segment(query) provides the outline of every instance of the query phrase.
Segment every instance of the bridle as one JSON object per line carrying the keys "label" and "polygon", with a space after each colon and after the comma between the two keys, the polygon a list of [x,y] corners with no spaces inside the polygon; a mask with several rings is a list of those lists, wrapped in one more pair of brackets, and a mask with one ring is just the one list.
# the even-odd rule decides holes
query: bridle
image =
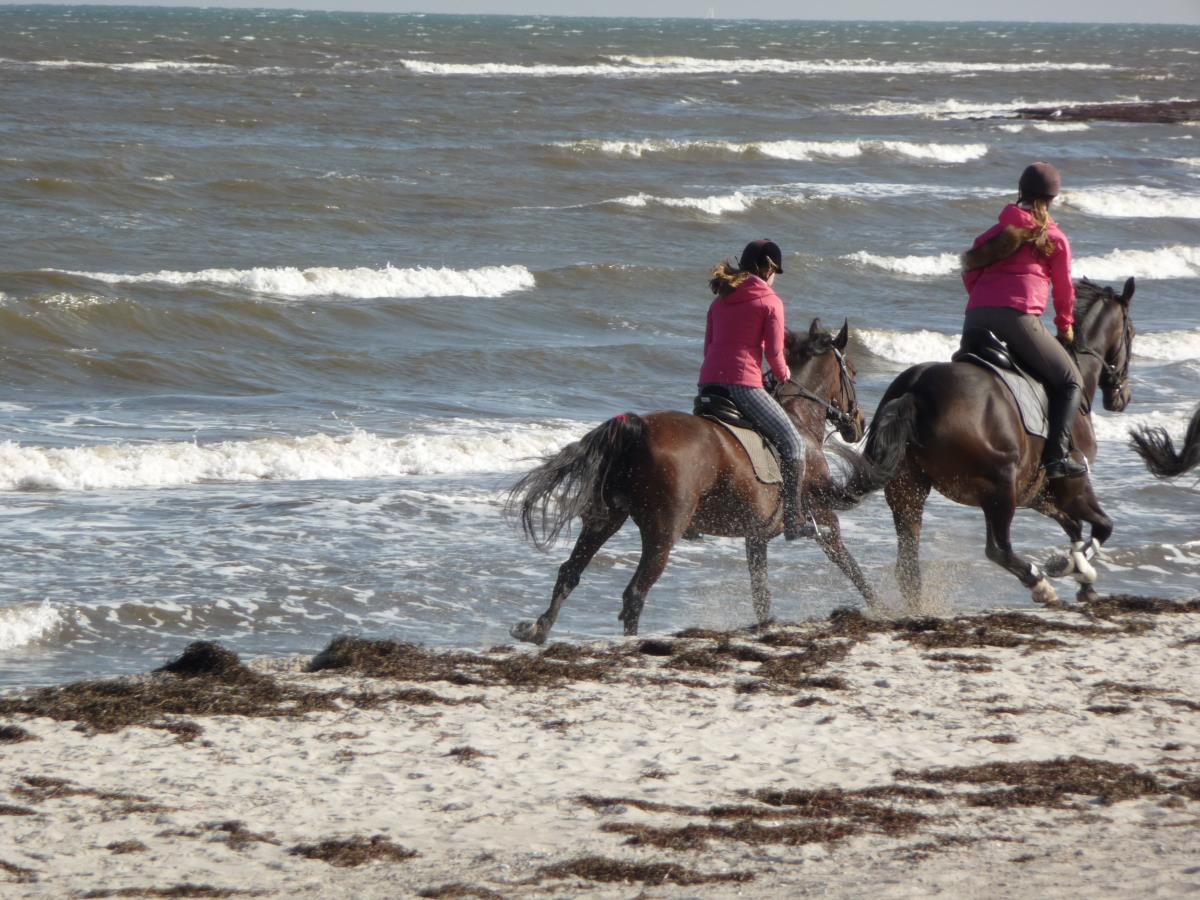
{"label": "bridle", "polygon": [[1081,347],[1077,345],[1072,348],[1075,356],[1086,355],[1094,357],[1099,362],[1101,369],[1099,384],[1102,389],[1110,393],[1120,394],[1126,389],[1131,358],[1133,337],[1132,326],[1128,310],[1123,304],[1118,303],[1123,319],[1122,325],[1123,331],[1124,357],[1123,364],[1119,370],[1107,361],[1103,355],[1094,349]]}
{"label": "bridle", "polygon": [[847,428],[853,424],[858,411],[855,384],[849,373],[844,356],[835,346],[831,349],[838,363],[839,369],[839,386],[840,400],[845,406],[844,410],[835,403],[831,403],[818,396],[796,381],[794,375],[777,385],[773,393],[776,399],[780,401],[792,397],[799,397],[814,402],[825,409],[825,419],[837,429]]}

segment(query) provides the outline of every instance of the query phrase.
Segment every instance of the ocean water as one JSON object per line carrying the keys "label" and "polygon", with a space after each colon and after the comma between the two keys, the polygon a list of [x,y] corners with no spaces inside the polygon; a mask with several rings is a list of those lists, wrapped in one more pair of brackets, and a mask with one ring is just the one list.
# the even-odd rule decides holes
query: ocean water
{"label": "ocean water", "polygon": [[[616,412],[689,407],[699,366],[709,267],[764,234],[784,246],[786,275],[778,283],[792,327],[849,319],[861,400],[868,411],[903,367],[953,351],[964,303],[955,257],[1000,211],[1025,163],[1049,158],[1062,169],[1066,190],[1055,215],[1074,243],[1077,274],[1116,284],[1136,275],[1133,403],[1123,415],[1098,412],[1097,492],[1117,527],[1100,560],[1101,589],[1183,598],[1200,592],[1200,506],[1195,481],[1155,483],[1126,446],[1128,428],[1149,422],[1179,435],[1200,394],[1200,126],[1019,121],[1018,107],[1200,97],[1200,28],[1179,27],[574,19],[0,6],[0,424],[0,544],[5,560],[0,606],[0,688],[148,669],[196,639],[217,639],[246,656],[315,651],[342,632],[478,648],[505,641],[511,623],[540,613],[569,544],[537,553],[499,515],[506,490],[526,468]],[[642,632],[743,625],[753,619],[741,541],[683,543],[647,603]],[[923,550],[931,609],[964,610],[1030,604],[1018,582],[984,559],[982,515],[935,497],[928,509]],[[599,554],[560,617],[556,638],[616,637],[619,597],[639,554],[631,524]],[[770,554],[776,615],[799,620],[860,599],[815,547],[776,544]],[[849,547],[885,596],[894,598],[894,534],[881,496],[842,516]],[[1065,542],[1054,523],[1022,511],[1013,534],[1018,549],[1042,560]]]}

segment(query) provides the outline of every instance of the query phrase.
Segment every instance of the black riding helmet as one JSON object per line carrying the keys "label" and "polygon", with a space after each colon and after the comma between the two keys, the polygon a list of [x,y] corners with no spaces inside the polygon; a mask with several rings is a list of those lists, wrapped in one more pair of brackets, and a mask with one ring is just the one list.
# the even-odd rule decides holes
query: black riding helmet
{"label": "black riding helmet", "polygon": [[776,243],[767,239],[756,239],[747,244],[742,253],[739,262],[739,270],[757,274],[763,270],[768,260],[776,272],[783,273],[781,248]]}
{"label": "black riding helmet", "polygon": [[1052,200],[1059,194],[1061,187],[1061,177],[1054,166],[1046,162],[1037,162],[1026,167],[1019,179],[1019,194],[1021,200],[1035,200],[1040,199],[1048,201]]}

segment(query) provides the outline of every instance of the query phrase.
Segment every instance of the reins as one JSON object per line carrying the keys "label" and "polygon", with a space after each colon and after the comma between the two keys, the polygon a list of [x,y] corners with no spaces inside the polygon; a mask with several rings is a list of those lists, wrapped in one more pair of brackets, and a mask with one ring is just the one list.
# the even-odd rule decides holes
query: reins
{"label": "reins", "polygon": [[[849,427],[854,421],[854,414],[857,410],[856,393],[843,356],[836,347],[831,347],[839,366],[839,384],[842,396],[847,400],[848,410],[843,410],[818,396],[795,380],[794,376],[779,384],[774,391],[776,399],[780,400],[792,397],[799,397],[814,402],[825,409],[825,419],[837,429]],[[785,387],[790,386],[796,388],[794,392],[784,393]]]}
{"label": "reins", "polygon": [[1132,332],[1130,318],[1127,309],[1122,305],[1118,304],[1121,309],[1123,324],[1124,362],[1120,370],[1108,362],[1101,353],[1091,348],[1080,347],[1076,344],[1070,348],[1078,363],[1078,357],[1082,355],[1092,356],[1098,361],[1101,367],[1101,376],[1100,381],[1103,387],[1106,376],[1108,380],[1107,388],[1118,393],[1123,392],[1127,384],[1132,350]]}

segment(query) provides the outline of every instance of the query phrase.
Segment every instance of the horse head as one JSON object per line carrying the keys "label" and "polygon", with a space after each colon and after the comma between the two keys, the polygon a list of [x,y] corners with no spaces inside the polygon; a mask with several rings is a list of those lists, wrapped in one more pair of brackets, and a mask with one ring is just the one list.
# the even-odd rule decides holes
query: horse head
{"label": "horse head", "polygon": [[853,444],[861,439],[865,432],[865,418],[857,402],[854,367],[844,353],[848,340],[848,320],[836,336],[822,329],[819,320],[814,318],[806,335],[788,332],[785,337],[785,357],[792,374],[790,381],[780,386],[776,396],[784,404],[807,400],[824,407],[825,419],[834,425],[843,439]]}
{"label": "horse head", "polygon": [[1098,386],[1102,393],[1104,409],[1114,412],[1122,412],[1131,400],[1128,376],[1132,353],[1132,344],[1136,331],[1130,315],[1130,307],[1135,289],[1135,280],[1130,276],[1119,295],[1110,287],[1101,287],[1085,279],[1077,284],[1077,297],[1076,352],[1078,356],[1090,356],[1099,361]]}

